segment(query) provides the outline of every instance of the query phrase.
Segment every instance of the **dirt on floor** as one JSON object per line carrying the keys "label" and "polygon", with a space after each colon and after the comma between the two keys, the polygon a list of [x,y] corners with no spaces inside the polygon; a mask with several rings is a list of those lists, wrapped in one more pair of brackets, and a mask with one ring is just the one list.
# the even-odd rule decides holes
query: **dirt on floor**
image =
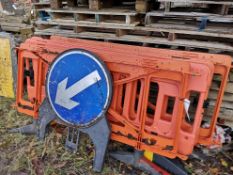
{"label": "dirt on floor", "polygon": [[[61,134],[58,129],[54,128],[51,130],[44,141],[40,141],[34,136],[24,135],[17,133],[9,133],[10,129],[28,124],[32,122],[31,118],[17,112],[14,107],[14,99],[0,98],[0,175],[10,174],[11,175],[57,175],[57,174],[62,175],[90,175],[95,174],[108,175],[113,174],[117,175],[126,174],[133,175],[137,174],[146,175],[146,173],[129,166],[128,166],[113,159],[107,154],[104,166],[102,173],[94,173],[92,170],[92,163],[94,155],[93,146],[87,136],[82,135],[80,142],[79,151],[75,154],[65,150],[64,144],[65,142],[65,134]],[[193,154],[192,158],[184,162],[186,170],[189,174],[208,175],[218,175],[223,174],[228,175],[233,174],[233,146],[228,145],[225,150],[217,151],[210,151],[206,149],[196,149],[202,154]],[[108,150],[113,150],[119,148],[123,147],[117,143],[111,142]]]}

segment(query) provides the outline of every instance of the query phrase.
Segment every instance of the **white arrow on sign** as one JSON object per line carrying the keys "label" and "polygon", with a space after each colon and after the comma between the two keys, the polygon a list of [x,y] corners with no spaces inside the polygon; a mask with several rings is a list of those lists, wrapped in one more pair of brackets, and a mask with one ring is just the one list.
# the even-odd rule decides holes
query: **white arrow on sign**
{"label": "white arrow on sign", "polygon": [[68,88],[67,87],[68,77],[67,77],[62,81],[58,84],[58,86],[55,99],[55,103],[61,106],[70,110],[79,105],[79,103],[72,100],[70,99],[81,92],[91,86],[97,82],[101,80],[101,78],[97,70],[96,70],[94,71],[83,78]]}

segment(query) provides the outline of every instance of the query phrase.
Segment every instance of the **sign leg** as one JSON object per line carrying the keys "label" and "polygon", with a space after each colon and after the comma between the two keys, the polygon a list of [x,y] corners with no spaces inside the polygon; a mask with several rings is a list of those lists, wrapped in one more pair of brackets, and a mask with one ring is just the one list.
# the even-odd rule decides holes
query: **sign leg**
{"label": "sign leg", "polygon": [[56,119],[56,115],[52,109],[49,103],[47,97],[43,102],[39,110],[39,126],[37,135],[40,140],[43,140],[45,137],[47,127],[49,123],[55,119]]}
{"label": "sign leg", "polygon": [[94,125],[88,128],[81,129],[79,130],[89,135],[93,142],[95,147],[95,156],[94,161],[93,170],[97,172],[101,172],[103,165],[106,152],[111,133],[109,125],[107,121],[106,117],[104,117]]}

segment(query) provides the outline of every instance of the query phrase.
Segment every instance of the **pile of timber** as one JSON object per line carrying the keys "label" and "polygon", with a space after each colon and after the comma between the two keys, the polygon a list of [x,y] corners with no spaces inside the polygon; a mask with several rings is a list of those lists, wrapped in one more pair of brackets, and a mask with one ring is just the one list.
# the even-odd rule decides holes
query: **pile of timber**
{"label": "pile of timber", "polygon": [[[37,24],[36,35],[51,35],[56,34],[69,37],[75,37],[97,39],[102,39],[110,41],[134,43],[159,47],[172,47],[176,49],[187,49],[220,52],[233,52],[233,16],[231,12],[233,1],[210,1],[166,0],[158,0],[157,4],[148,5],[155,1],[138,0],[129,2],[119,1],[116,5],[114,0],[109,1],[105,0],[74,1],[74,0],[52,0],[34,3],[34,9],[36,10],[38,17],[35,23]],[[225,9],[224,16],[221,9]],[[213,6],[216,9],[213,11]],[[191,5],[187,3],[189,1]]]}
{"label": "pile of timber", "polygon": [[[156,1],[144,0],[80,0],[76,1],[72,0],[61,0],[39,1],[34,2],[34,8],[36,15],[35,26],[36,24],[35,34],[42,36],[61,35],[61,36],[100,40],[105,41],[123,43],[161,48],[168,48],[180,50],[186,50],[199,51],[213,53],[220,53],[233,55],[233,0],[158,0]],[[222,119],[233,127],[233,71],[231,75],[220,113]],[[210,105],[205,112],[205,116],[211,116],[219,87],[220,80],[214,78],[208,101]]]}
{"label": "pile of timber", "polygon": [[[11,1],[2,0],[1,2],[0,15],[0,31],[2,31],[11,32],[16,34],[20,34],[21,37],[26,39],[29,36],[33,33],[33,26],[34,25],[30,24],[30,12],[29,7],[30,7],[28,3],[28,8],[25,7],[27,4],[20,2],[26,0],[20,0],[16,3],[14,3]],[[25,8],[27,10],[27,14],[25,10]],[[22,6],[23,4],[23,8]]]}

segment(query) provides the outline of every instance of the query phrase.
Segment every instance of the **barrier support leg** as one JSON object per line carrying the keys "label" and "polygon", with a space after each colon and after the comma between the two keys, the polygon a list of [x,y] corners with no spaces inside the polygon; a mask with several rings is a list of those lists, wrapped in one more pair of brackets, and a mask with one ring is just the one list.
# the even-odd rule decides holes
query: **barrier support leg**
{"label": "barrier support leg", "polygon": [[110,155],[114,158],[118,160],[134,167],[140,169],[149,173],[153,175],[170,175],[169,173],[161,168],[155,164],[151,162],[143,157],[143,152],[141,151],[135,151],[134,153],[118,151],[118,152],[111,153]]}
{"label": "barrier support leg", "polygon": [[154,162],[160,166],[164,168],[170,172],[172,172],[172,174],[177,175],[187,175],[187,173],[179,159],[170,159],[163,156],[157,155],[156,153],[153,158],[153,162]]}
{"label": "barrier support leg", "polygon": [[95,147],[95,152],[94,165],[93,167],[94,171],[99,172],[101,172],[103,167],[105,155],[107,150],[107,147],[109,142],[111,131],[107,120],[105,116],[103,118],[95,124],[90,127],[86,128],[80,129],[80,131],[89,135],[93,142]]}
{"label": "barrier support leg", "polygon": [[37,129],[36,125],[37,127],[37,121],[35,120],[33,120],[33,123],[28,125],[17,128],[12,128],[14,129],[9,130],[9,132],[14,133],[29,134],[36,134]]}
{"label": "barrier support leg", "polygon": [[19,128],[14,128],[9,131],[13,133],[14,133],[29,134],[33,134],[37,135],[37,136],[39,140],[43,140],[45,137],[47,127],[51,121],[55,119],[56,118],[56,114],[53,112],[47,99],[45,99],[41,106],[39,110],[39,118],[38,120],[34,120],[33,123]]}

